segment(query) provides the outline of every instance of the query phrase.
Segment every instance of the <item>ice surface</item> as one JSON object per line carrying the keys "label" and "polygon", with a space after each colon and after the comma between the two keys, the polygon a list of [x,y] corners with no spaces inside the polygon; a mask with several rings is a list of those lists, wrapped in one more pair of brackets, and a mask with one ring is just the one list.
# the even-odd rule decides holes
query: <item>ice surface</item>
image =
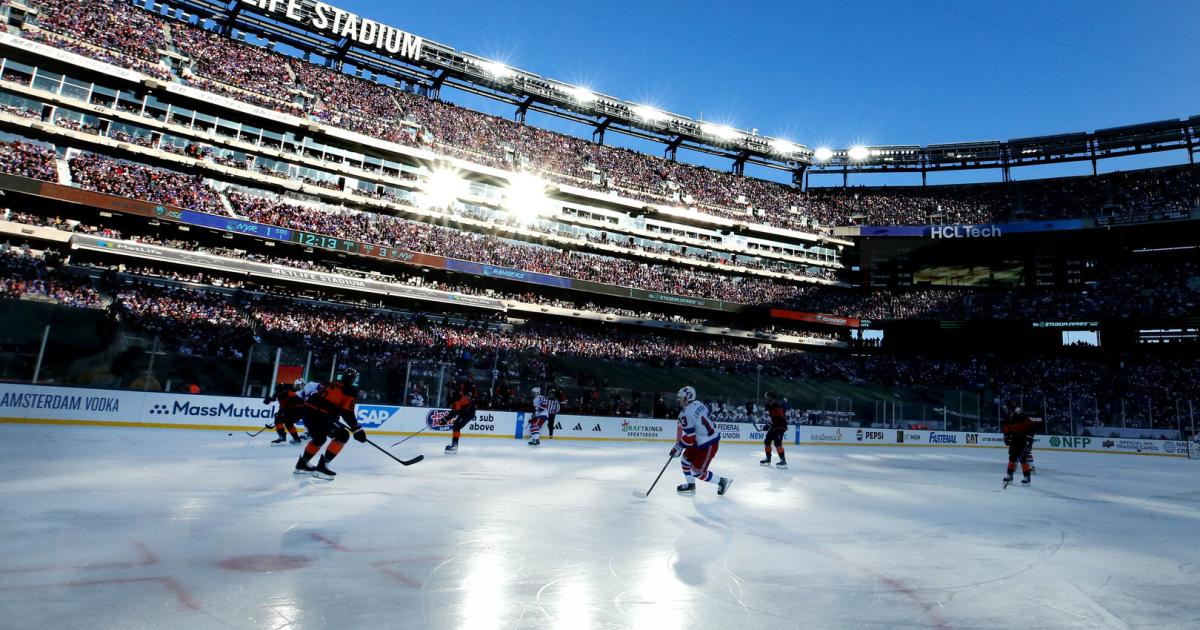
{"label": "ice surface", "polygon": [[0,628],[437,628],[644,628],[658,630],[714,628],[1200,628],[1200,464],[1183,460],[1115,455],[1038,452],[1034,487],[1000,490],[1004,453],[988,449],[789,447],[790,471],[759,467],[760,449],[723,445],[712,469],[737,480],[728,495],[718,498],[715,485],[702,483],[694,498],[674,494],[681,477],[674,464],[647,500],[632,495],[648,486],[665,460],[670,445],[545,441],[538,451],[516,440],[464,439],[459,455],[442,455],[443,441],[417,437],[395,450],[405,457],[424,452],[426,461],[406,469],[366,446],[351,442],[332,467],[341,474],[334,483],[290,475],[298,446],[270,447],[268,432],[257,438],[208,431],[0,426]]}

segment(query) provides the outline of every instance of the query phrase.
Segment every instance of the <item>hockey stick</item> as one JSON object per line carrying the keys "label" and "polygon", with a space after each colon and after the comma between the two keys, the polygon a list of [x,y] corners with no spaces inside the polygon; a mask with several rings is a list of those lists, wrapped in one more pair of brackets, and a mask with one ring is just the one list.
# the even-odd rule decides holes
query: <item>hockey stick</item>
{"label": "hockey stick", "polygon": [[388,448],[393,448],[399,445],[421,433],[427,429],[428,425],[427,426],[397,442],[393,444]]}
{"label": "hockey stick", "polygon": [[640,498],[647,498],[660,479],[671,462],[675,457],[673,454],[667,461],[650,487],[644,494],[635,490],[634,495]]}
{"label": "hockey stick", "polygon": [[275,425],[268,425],[256,432],[255,433],[245,432],[248,436],[252,437],[256,437],[260,434],[269,429],[273,429]]}
{"label": "hockey stick", "polygon": [[[379,450],[390,458],[405,466],[410,466],[423,460],[424,456],[420,455],[409,460],[402,460],[396,457],[389,452],[372,441],[364,436],[364,442]],[[338,421],[335,425],[353,434],[355,431]]]}
{"label": "hockey stick", "polygon": [[386,450],[367,438],[365,442],[382,452],[392,459],[405,466],[409,466],[424,460],[424,455],[419,455],[416,457],[409,460],[402,460],[396,457]]}

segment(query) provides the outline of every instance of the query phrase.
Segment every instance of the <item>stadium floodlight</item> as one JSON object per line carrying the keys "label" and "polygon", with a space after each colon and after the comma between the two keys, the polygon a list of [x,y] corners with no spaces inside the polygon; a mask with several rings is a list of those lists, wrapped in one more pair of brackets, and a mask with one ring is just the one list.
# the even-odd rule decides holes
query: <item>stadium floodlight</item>
{"label": "stadium floodlight", "polygon": [[665,114],[661,111],[655,108],[643,105],[638,105],[632,108],[634,115],[648,122],[656,122],[665,118]]}
{"label": "stadium floodlight", "polygon": [[796,153],[799,151],[799,147],[792,142],[780,139],[775,139],[770,142],[771,149],[779,154],[788,155]]}
{"label": "stadium floodlight", "polygon": [[739,135],[737,131],[727,126],[708,123],[701,124],[701,131],[706,134],[722,140],[731,140],[735,138]]}
{"label": "stadium floodlight", "polygon": [[816,161],[821,162],[826,162],[833,158],[834,152],[830,149],[826,147],[820,147],[815,150],[813,156]]}
{"label": "stadium floodlight", "polygon": [[513,175],[505,192],[503,206],[508,212],[522,224],[530,224],[538,218],[554,214],[553,202],[548,195],[548,182],[533,174],[522,172]]}
{"label": "stadium floodlight", "polygon": [[483,70],[497,79],[507,79],[514,75],[514,70],[501,63],[492,61],[487,61],[480,64]]}
{"label": "stadium floodlight", "polygon": [[588,89],[583,87],[573,87],[568,90],[569,93],[575,101],[581,104],[588,104],[596,99],[595,93]]}
{"label": "stadium floodlight", "polygon": [[457,169],[440,168],[432,171],[426,181],[424,193],[420,198],[422,206],[428,208],[445,208],[450,206],[459,199],[467,195],[469,191],[469,184]]}
{"label": "stadium floodlight", "polygon": [[847,155],[852,161],[864,161],[870,156],[870,152],[866,147],[858,146],[849,148]]}

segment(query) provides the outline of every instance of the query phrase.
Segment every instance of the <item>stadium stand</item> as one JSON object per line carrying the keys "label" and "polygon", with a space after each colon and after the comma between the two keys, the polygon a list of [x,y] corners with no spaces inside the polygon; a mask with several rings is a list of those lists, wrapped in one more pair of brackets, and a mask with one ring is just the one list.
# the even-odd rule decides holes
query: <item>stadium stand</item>
{"label": "stadium stand", "polygon": [[[604,145],[469,109],[412,84],[352,75],[277,51],[251,34],[238,40],[116,0],[39,0],[37,17],[8,33],[156,78],[138,84],[6,48],[0,86],[0,173],[121,197],[102,213],[68,199],[39,200],[28,182],[13,183],[10,222],[218,256],[501,300],[504,311],[363,297],[347,290],[315,290],[209,269],[72,252],[67,266],[25,245],[0,252],[6,297],[95,309],[112,301],[107,323],[190,359],[255,363],[254,346],[304,348],[320,363],[355,361],[376,366],[393,380],[400,366],[453,364],[456,378],[481,378],[494,369],[483,407],[515,405],[529,383],[569,383],[568,411],[625,415],[658,415],[668,379],[709,379],[721,420],[743,419],[763,412],[744,392],[764,377],[793,395],[793,422],[882,421],[866,411],[811,414],[832,391],[906,399],[945,422],[966,426],[967,414],[940,398],[947,391],[970,391],[978,400],[971,421],[981,427],[994,400],[1015,397],[1055,425],[1110,426],[1115,420],[1152,431],[1184,420],[1179,401],[1196,399],[1197,360],[1149,353],[1110,354],[1091,348],[1068,348],[1037,355],[902,354],[846,342],[852,325],[774,318],[770,307],[889,324],[1118,320],[1127,328],[1168,319],[1172,327],[1200,314],[1200,263],[1182,256],[1104,256],[1080,283],[1007,287],[869,286],[855,269],[857,243],[835,237],[831,227],[949,225],[1096,217],[1137,220],[1155,212],[1186,218],[1200,205],[1200,181],[1194,164],[1077,178],[911,188],[802,188]],[[478,272],[448,272],[262,239],[171,220],[175,209],[495,267],[617,287],[625,292],[594,294],[568,282],[553,289]],[[527,172],[547,182],[554,209],[529,221],[505,209],[506,185]],[[465,180],[452,199],[429,203],[439,172],[452,163]],[[670,328],[600,323],[554,309],[677,325]],[[277,116],[163,88],[161,81],[263,108]],[[162,221],[122,212],[135,199],[162,205]],[[682,304],[635,299],[635,289],[684,299]],[[700,328],[730,329],[754,335],[736,340]],[[740,310],[693,308],[704,299]]]}
{"label": "stadium stand", "polygon": [[[146,63],[160,59],[158,51],[173,46],[193,60],[188,81],[230,97],[287,113],[300,114],[393,142],[413,144],[495,168],[536,171],[550,179],[650,203],[694,209],[701,214],[810,232],[817,226],[863,224],[876,225],[989,223],[1013,220],[1100,216],[1195,206],[1200,191],[1192,170],[1116,175],[1062,182],[905,189],[813,189],[804,193],[796,187],[685,164],[549,132],[340,73],[219,36],[189,24],[166,20],[115,0],[90,3],[46,2],[42,28],[74,41],[98,41],[126,67],[144,71]],[[401,117],[417,126],[415,133],[390,121]]]}

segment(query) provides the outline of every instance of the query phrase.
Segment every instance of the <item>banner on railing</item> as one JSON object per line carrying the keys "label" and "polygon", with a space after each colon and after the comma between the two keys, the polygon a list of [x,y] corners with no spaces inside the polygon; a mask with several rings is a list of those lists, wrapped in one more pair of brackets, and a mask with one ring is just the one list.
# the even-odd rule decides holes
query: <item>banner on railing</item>
{"label": "banner on railing", "polygon": [[[220,429],[256,429],[272,422],[278,405],[253,398],[109,390],[13,384],[0,384],[0,422]],[[832,446],[1005,448],[1002,435],[993,433],[939,431],[852,427],[801,426],[789,428],[789,441],[802,446]],[[555,439],[568,440],[646,441],[674,443],[678,424],[672,419],[623,418],[561,415],[555,419]],[[430,436],[445,435],[451,428],[448,409],[366,404],[356,406],[357,420],[370,431],[403,436],[419,432]],[[1187,458],[1189,445],[1183,441],[1063,436],[1038,436],[1034,449],[1047,450],[1136,454]],[[529,436],[527,412],[481,411],[462,431],[469,436],[524,439]],[[723,444],[761,444],[766,434],[751,423],[717,422]]]}

